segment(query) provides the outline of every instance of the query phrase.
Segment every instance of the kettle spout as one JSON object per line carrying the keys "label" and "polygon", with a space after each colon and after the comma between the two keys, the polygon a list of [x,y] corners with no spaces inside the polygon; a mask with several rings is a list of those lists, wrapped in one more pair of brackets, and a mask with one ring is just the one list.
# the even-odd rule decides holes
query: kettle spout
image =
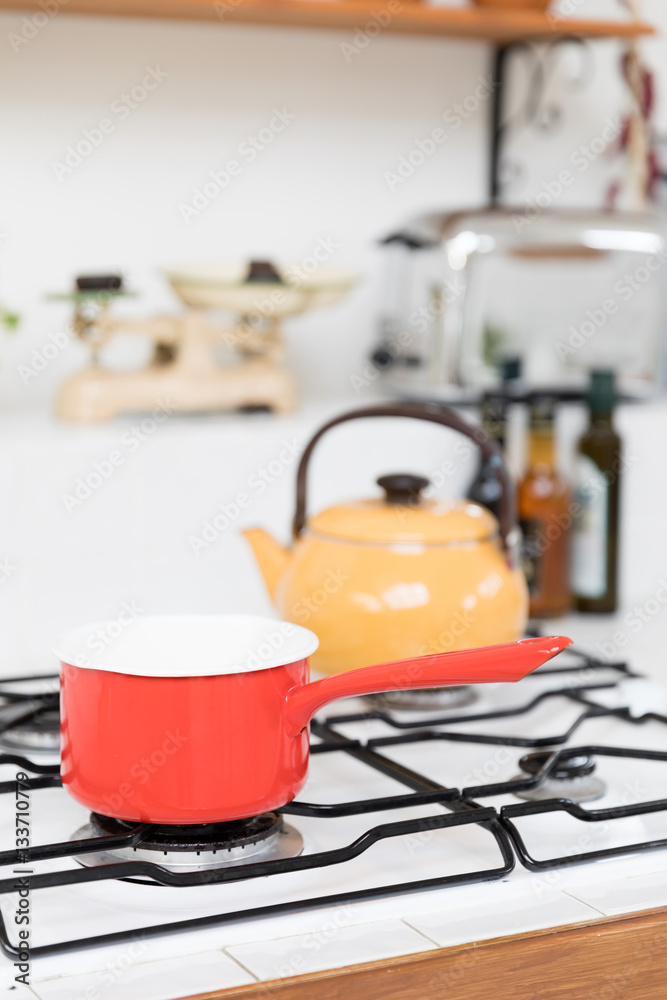
{"label": "kettle spout", "polygon": [[291,555],[290,551],[279,543],[263,529],[257,528],[243,530],[242,533],[249,543],[252,549],[269,594],[273,600],[279,582],[290,561]]}

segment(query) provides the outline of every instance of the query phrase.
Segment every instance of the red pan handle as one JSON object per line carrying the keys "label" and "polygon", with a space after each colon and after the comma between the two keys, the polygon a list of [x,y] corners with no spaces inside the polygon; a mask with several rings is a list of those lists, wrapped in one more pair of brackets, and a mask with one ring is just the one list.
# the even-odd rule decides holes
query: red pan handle
{"label": "red pan handle", "polygon": [[571,644],[572,640],[562,635],[525,639],[515,642],[469,650],[441,653],[375,665],[329,677],[293,689],[287,694],[286,719],[290,733],[295,736],[305,727],[320,708],[337,699],[386,691],[428,687],[518,681]]}

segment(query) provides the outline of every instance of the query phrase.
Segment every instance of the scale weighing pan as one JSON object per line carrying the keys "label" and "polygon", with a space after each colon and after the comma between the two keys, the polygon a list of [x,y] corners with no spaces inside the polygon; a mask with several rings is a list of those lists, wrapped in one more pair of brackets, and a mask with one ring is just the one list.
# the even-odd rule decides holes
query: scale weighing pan
{"label": "scale weighing pan", "polygon": [[358,276],[342,270],[319,267],[314,275],[301,277],[294,269],[275,269],[282,280],[247,281],[247,263],[179,267],[167,270],[166,276],[172,287],[183,303],[190,308],[223,310],[241,316],[247,316],[257,312],[264,316],[278,317],[299,314],[311,309],[331,305],[343,298],[356,282]]}

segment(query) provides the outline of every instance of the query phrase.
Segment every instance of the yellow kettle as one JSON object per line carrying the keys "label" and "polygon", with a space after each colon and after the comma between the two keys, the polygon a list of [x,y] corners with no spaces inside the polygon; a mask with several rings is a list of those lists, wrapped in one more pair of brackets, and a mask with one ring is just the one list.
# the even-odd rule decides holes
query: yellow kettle
{"label": "yellow kettle", "polygon": [[[331,675],[377,662],[508,642],[518,639],[526,629],[528,598],[524,574],[512,564],[511,537],[515,527],[511,484],[495,443],[485,433],[441,406],[402,403],[373,406],[348,412],[327,423],[312,438],[305,450],[298,469],[292,549],[286,549],[260,528],[245,531],[274,604],[283,618],[306,625],[318,635],[321,645],[310,661],[318,672]],[[475,441],[485,456],[496,455],[502,489],[499,523],[488,510],[469,501],[427,499],[422,496],[429,480],[408,474],[387,475],[377,480],[385,495],[334,506],[306,519],[307,476],[309,460],[318,441],[332,427],[354,419],[384,416],[417,418],[451,427]]]}

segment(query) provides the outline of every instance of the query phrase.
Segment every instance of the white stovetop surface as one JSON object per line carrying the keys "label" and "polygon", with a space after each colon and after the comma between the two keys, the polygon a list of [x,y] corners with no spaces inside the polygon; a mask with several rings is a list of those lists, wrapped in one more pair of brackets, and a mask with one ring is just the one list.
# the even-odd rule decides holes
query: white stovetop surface
{"label": "white stovetop surface", "polygon": [[[660,850],[534,874],[519,865],[505,880],[410,894],[154,938],[141,935],[144,926],[285,900],[500,866],[499,852],[490,834],[472,825],[380,842],[354,861],[323,869],[226,886],[177,889],[112,882],[34,891],[31,896],[33,945],[136,927],[134,941],[34,960],[30,987],[11,990],[16,972],[8,959],[0,958],[0,996],[17,1000],[164,1000],[575,922],[667,904],[667,851]],[[655,601],[638,618],[631,610],[613,620],[571,618],[553,630],[573,636],[578,644],[599,654],[601,643],[608,653],[630,658],[632,667],[654,681],[624,681],[620,694],[595,695],[632,704],[638,715],[650,710],[667,713],[667,663],[663,663],[664,613]],[[557,813],[525,820],[519,829],[535,855],[547,857],[666,837],[667,817],[662,813],[588,825]],[[525,751],[480,745],[439,742],[408,744],[379,751],[450,787],[510,779],[517,773],[516,759]],[[313,756],[308,785],[300,797],[303,801],[332,801],[402,793],[406,789],[340,752]],[[609,792],[591,808],[664,797],[664,763],[599,758],[598,773],[608,781]],[[373,825],[440,811],[433,806],[340,819],[289,818],[305,836],[306,850],[321,850],[349,843]],[[59,788],[32,793],[32,840],[35,844],[67,839],[86,819],[86,813]],[[640,725],[604,718],[586,722],[569,743],[623,745],[667,751],[667,727],[652,722]],[[549,699],[527,716],[495,724],[495,733],[522,736],[559,734],[580,714],[571,701]],[[485,690],[474,711],[490,710],[492,704],[524,704],[540,691],[562,685],[562,678],[545,677]],[[10,795],[0,797],[0,849],[14,844],[14,801]],[[339,730],[356,739],[389,734],[385,724],[374,721],[340,726]],[[13,936],[15,897],[3,896],[0,906]],[[498,806],[516,800],[509,796],[481,800],[481,804]],[[36,866],[39,871],[69,867],[75,863],[63,861]],[[359,709],[360,702],[333,706],[327,714]],[[465,725],[470,732],[488,731],[488,723]]]}

